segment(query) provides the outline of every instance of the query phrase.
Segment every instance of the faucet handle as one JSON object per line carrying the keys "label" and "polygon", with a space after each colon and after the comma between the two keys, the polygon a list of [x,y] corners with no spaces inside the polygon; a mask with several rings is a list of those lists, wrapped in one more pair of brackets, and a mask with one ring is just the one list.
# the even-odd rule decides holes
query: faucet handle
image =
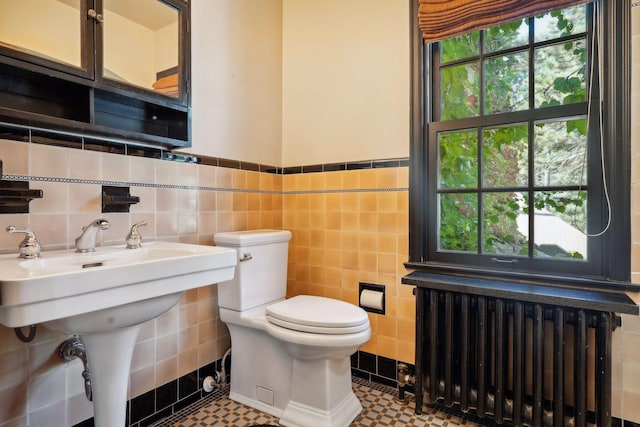
{"label": "faucet handle", "polygon": [[129,233],[126,237],[127,249],[139,249],[141,246],[141,242],[142,238],[138,231],[139,227],[147,225],[147,221],[143,220],[133,225]]}
{"label": "faucet handle", "polygon": [[31,259],[40,257],[41,245],[34,232],[30,230],[30,229],[12,226],[8,226],[6,229],[6,232],[11,233],[24,233],[25,237],[19,246],[20,255],[18,257],[26,259]]}

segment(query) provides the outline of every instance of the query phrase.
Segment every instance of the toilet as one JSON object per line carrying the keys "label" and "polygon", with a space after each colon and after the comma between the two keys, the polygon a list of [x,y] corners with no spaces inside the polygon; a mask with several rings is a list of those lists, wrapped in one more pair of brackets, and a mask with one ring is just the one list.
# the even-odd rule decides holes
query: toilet
{"label": "toilet", "polygon": [[281,425],[300,427],[333,427],[348,426],[363,408],[352,390],[350,357],[363,344],[369,340],[371,331],[367,313],[355,305],[329,298],[301,295],[286,299],[288,244],[292,234],[288,231],[272,230],[215,233],[214,240],[217,246],[235,248],[239,257],[233,281],[218,283],[218,302],[221,320],[229,327],[232,348],[230,399],[278,417]]}

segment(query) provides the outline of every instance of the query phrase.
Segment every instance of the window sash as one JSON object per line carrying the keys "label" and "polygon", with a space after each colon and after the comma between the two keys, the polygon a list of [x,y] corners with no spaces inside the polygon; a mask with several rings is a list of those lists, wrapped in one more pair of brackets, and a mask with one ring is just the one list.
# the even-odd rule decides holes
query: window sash
{"label": "window sash", "polygon": [[[598,207],[602,205],[600,167],[588,167],[587,186],[570,186],[536,187],[531,174],[526,186],[513,187],[513,190],[528,194],[530,198],[529,238],[528,247],[529,255],[525,257],[486,253],[482,253],[482,216],[477,214],[478,253],[471,253],[439,250],[439,194],[464,193],[476,195],[478,202],[478,212],[482,211],[481,195],[504,190],[483,188],[471,189],[439,189],[437,184],[439,171],[438,160],[438,133],[466,129],[476,129],[480,134],[484,128],[500,125],[527,123],[530,131],[529,145],[533,144],[532,134],[535,122],[556,119],[587,116],[588,102],[538,108],[533,107],[534,100],[530,97],[528,109],[520,111],[483,115],[482,108],[480,115],[458,119],[430,122],[428,126],[426,153],[428,160],[426,187],[428,204],[428,235],[433,237],[427,241],[427,252],[429,261],[447,263],[473,265],[489,268],[524,271],[539,271],[541,267],[559,274],[601,275],[601,237],[588,237],[586,260],[548,259],[537,258],[533,256],[535,214],[533,208],[533,195],[542,190],[584,190],[588,192],[588,204],[589,208],[587,230],[599,229],[603,221],[602,211]],[[482,69],[483,61],[487,58],[514,51],[530,51],[541,46],[554,44],[559,41],[585,39],[585,33],[537,43],[530,40],[528,44],[520,48],[486,54],[481,51],[478,56],[442,64],[439,55],[438,44],[432,45],[431,69],[432,106],[431,110],[434,117],[440,117],[440,69],[453,63],[462,63],[478,60]],[[591,119],[589,123],[587,148],[591,166],[599,163],[599,153],[597,121]],[[586,41],[590,40],[592,20],[588,19]],[[531,53],[529,62],[530,70],[533,70],[533,56]],[[594,107],[591,115],[597,117],[598,110]],[[479,101],[480,105],[484,105],[483,92]],[[533,89],[534,82],[530,80],[529,85]]]}

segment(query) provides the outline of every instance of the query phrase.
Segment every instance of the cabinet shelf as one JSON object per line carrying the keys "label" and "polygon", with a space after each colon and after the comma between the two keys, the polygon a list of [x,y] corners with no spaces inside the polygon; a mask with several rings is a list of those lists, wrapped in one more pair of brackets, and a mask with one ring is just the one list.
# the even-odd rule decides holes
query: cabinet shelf
{"label": "cabinet shelf", "polygon": [[0,64],[0,104],[2,108],[48,116],[63,119],[82,121],[88,122],[90,117],[89,110],[89,93],[85,87],[71,82],[4,64]]}
{"label": "cabinet shelf", "polygon": [[140,143],[158,145],[167,148],[190,146],[189,130],[189,108],[178,105],[169,105],[111,91],[105,88],[95,88],[90,80],[85,84],[50,76],[33,70],[0,63],[0,121],[75,133],[119,139],[129,143]]}

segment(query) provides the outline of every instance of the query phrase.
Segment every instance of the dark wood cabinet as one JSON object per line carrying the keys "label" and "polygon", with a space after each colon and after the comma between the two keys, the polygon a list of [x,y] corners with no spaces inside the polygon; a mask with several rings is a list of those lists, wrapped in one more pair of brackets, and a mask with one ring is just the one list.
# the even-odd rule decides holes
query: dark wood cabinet
{"label": "dark wood cabinet", "polygon": [[[14,13],[13,21],[19,21],[19,28],[24,27],[24,43],[18,34],[0,31],[0,122],[15,124],[133,143],[169,148],[190,146],[190,4],[183,0],[39,0],[28,0],[29,5],[16,6],[12,3],[7,11],[0,10],[3,15]],[[34,22],[40,13],[46,13],[51,18],[43,22]],[[71,27],[68,34],[57,34],[56,28]],[[68,42],[61,42],[55,37],[64,37]]]}

